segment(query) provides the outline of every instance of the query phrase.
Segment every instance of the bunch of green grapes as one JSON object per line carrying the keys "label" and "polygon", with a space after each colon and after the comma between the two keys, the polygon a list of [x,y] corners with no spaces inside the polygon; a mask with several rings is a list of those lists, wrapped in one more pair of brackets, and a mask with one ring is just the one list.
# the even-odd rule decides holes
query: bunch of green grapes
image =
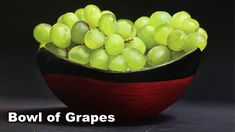
{"label": "bunch of green grapes", "polygon": [[38,25],[34,28],[33,34],[35,38],[40,44],[40,48],[45,47],[54,54],[60,57],[66,58],[70,61],[95,68],[120,72],[140,70],[149,67],[153,67],[165,64],[172,60],[175,60],[196,49],[204,50],[207,44],[208,37],[206,31],[200,27],[199,23],[194,19],[185,11],[180,11],[172,16],[168,13],[164,11],[157,11],[150,16],[143,16],[139,18],[134,22],[127,19],[117,19],[114,13],[108,10],[101,11],[96,5],[87,5],[86,7],[78,9],[74,12],[69,12],[60,16],[55,24],[51,26],[50,24],[42,23]]}

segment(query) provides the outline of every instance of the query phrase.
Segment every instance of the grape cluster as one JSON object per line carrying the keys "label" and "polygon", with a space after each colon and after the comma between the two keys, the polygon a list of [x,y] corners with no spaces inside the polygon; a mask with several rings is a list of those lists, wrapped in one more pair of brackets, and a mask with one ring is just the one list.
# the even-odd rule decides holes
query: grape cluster
{"label": "grape cluster", "polygon": [[162,65],[170,61],[175,60],[196,49],[204,50],[207,44],[208,37],[206,31],[200,27],[198,22],[190,16],[190,14],[184,11],[180,11],[172,16],[168,13],[164,11],[157,11],[149,17],[143,16],[137,19],[134,23],[130,20],[126,19],[121,19],[117,20],[114,14],[110,11],[106,10],[102,11],[95,5],[88,5],[84,8],[80,8],[74,12],[69,12],[64,14],[58,18],[57,23],[52,26],[45,23],[40,24],[35,27],[33,33],[36,40],[41,43],[40,47],[45,47],[55,55],[66,58],[73,62],[104,70],[109,70],[121,72],[139,70],[150,67]]}

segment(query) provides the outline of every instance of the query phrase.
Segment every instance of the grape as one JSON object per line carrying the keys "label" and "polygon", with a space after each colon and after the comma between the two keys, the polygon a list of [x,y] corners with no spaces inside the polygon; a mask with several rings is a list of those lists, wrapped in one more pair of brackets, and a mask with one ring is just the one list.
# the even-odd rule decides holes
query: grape
{"label": "grape", "polygon": [[176,51],[180,51],[184,49],[185,47],[186,35],[183,31],[177,30],[173,31],[169,34],[167,41],[168,45],[168,46],[171,50]]}
{"label": "grape", "polygon": [[171,17],[172,16],[168,13],[163,11],[158,11],[154,13],[150,16],[149,22],[152,26],[157,27],[161,25],[166,23],[170,23]]}
{"label": "grape", "polygon": [[191,18],[191,16],[189,15],[190,14],[184,11],[181,11],[173,15],[172,19],[171,20],[171,26],[176,29],[179,29],[180,31],[183,22],[184,22],[185,19]]}
{"label": "grape", "polygon": [[167,24],[164,24],[156,28],[155,32],[154,33],[154,39],[157,44],[166,46],[167,44],[167,39],[169,35],[173,30],[173,28]]}
{"label": "grape", "polygon": [[202,28],[199,28],[198,33],[200,33],[207,41],[208,37],[207,32]]}
{"label": "grape", "polygon": [[139,30],[146,25],[150,24],[149,23],[149,17],[145,16],[143,16],[139,18],[135,21],[134,25],[135,23],[135,27],[137,31]]}
{"label": "grape", "polygon": [[127,47],[123,50],[122,55],[125,59],[129,67],[133,70],[137,70],[142,69],[145,65],[146,61],[146,57],[140,52],[136,49],[128,47]]}
{"label": "grape", "polygon": [[101,12],[101,16],[107,13],[110,14],[114,15],[115,17],[114,13],[108,10],[105,10]]}
{"label": "grape", "polygon": [[56,23],[58,24],[53,25],[51,29],[50,35],[51,37],[51,41],[57,46],[61,48],[67,48],[70,44],[71,40],[71,36],[70,29],[65,25],[60,23]]}
{"label": "grape", "polygon": [[77,22],[73,25],[73,26],[71,30],[71,37],[73,42],[78,43],[84,43],[84,39],[85,35],[89,30],[89,26],[83,21],[79,21]]}
{"label": "grape", "polygon": [[156,43],[153,36],[155,29],[156,28],[150,25],[147,25],[145,26],[138,31],[137,30],[137,35],[140,39],[144,41],[147,48],[148,49],[152,48],[155,44],[156,46]]}
{"label": "grape", "polygon": [[106,35],[110,35],[115,33],[117,29],[117,22],[115,16],[109,13],[105,13],[107,14],[102,15],[99,22],[99,29]]}
{"label": "grape", "polygon": [[180,51],[176,52],[177,51],[171,51],[171,59],[174,60],[175,60],[183,56],[185,53],[184,51]]}
{"label": "grape", "polygon": [[135,33],[135,29],[134,25],[130,20],[124,19],[120,19],[119,21],[118,19],[118,23],[117,34],[118,34],[125,40],[127,40],[133,38],[135,34],[133,33]]}
{"label": "grape", "polygon": [[77,9],[75,12],[76,15],[79,20],[85,21],[84,10],[84,8],[79,8],[81,9]]}
{"label": "grape", "polygon": [[148,53],[147,56],[148,64],[152,66],[157,66],[165,63],[169,61],[170,59],[170,51],[167,47],[163,46],[157,46],[153,47]]}
{"label": "grape", "polygon": [[46,43],[50,42],[50,35],[51,25],[44,23],[42,23],[38,25],[34,28],[33,33],[35,39],[40,43]]}
{"label": "grape", "polygon": [[51,43],[47,43],[45,46],[45,48],[55,55],[59,56],[60,57],[64,57],[65,58],[67,54],[66,55],[66,50],[58,47],[52,43],[50,42]]}
{"label": "grape", "polygon": [[205,48],[207,44],[207,40],[199,33],[191,33],[187,35],[186,47],[185,47],[184,51],[187,53],[192,51],[196,49],[197,47],[201,49],[199,50],[203,51]]}
{"label": "grape", "polygon": [[116,71],[122,71],[122,72],[127,70],[128,67],[123,56],[119,55],[117,56],[116,56],[110,59],[108,68],[111,70]]}
{"label": "grape", "polygon": [[87,5],[84,10],[84,15],[86,20],[89,24],[90,25],[96,27],[100,26],[99,25],[99,20],[101,16],[101,12],[99,8],[95,5]]}
{"label": "grape", "polygon": [[73,13],[71,12],[67,12],[69,13],[64,14],[62,18],[63,25],[64,24],[66,25],[70,28],[72,28],[73,24],[77,22],[78,20],[77,16]]}
{"label": "grape", "polygon": [[85,44],[88,48],[93,49],[97,49],[103,46],[105,42],[105,35],[101,32],[98,30],[91,30],[87,32],[85,36]]}
{"label": "grape", "polygon": [[69,51],[68,55],[68,59],[70,59],[70,60],[81,64],[85,64],[89,63],[90,59],[91,51],[90,49],[83,45],[82,46],[78,46],[74,47]]}
{"label": "grape", "polygon": [[83,8],[77,9],[74,13],[69,12],[60,16],[57,21],[52,27],[48,24],[43,23],[36,26],[33,32],[34,37],[40,44],[40,48],[45,48],[52,53],[60,57],[66,58],[72,62],[73,62],[104,70],[108,70],[119,72],[132,71],[165,64],[170,61],[175,61],[182,58],[186,54],[191,52],[198,48],[203,51],[207,45],[208,34],[195,19],[191,18],[190,14],[185,11],[181,11],[176,13],[172,16],[168,13],[164,11],[157,11],[152,13],[150,17],[146,16],[139,17],[134,23],[130,20],[126,19],[121,19],[117,20],[115,14],[107,9],[102,11],[95,5],[91,4]]}
{"label": "grape", "polygon": [[105,42],[105,49],[109,55],[113,55],[113,56],[117,55],[121,53],[124,47],[124,41],[121,36],[120,36],[116,34],[111,34],[113,35],[108,36]]}
{"label": "grape", "polygon": [[143,54],[144,54],[146,50],[146,46],[144,42],[144,41],[137,37],[136,36],[133,40],[128,43],[127,42],[127,47],[130,47],[138,50]]}
{"label": "grape", "polygon": [[90,66],[96,68],[106,70],[108,68],[109,58],[108,54],[106,53],[104,49],[99,49],[95,50],[91,55],[90,60]]}
{"label": "grape", "polygon": [[199,27],[199,23],[194,19],[188,18],[189,19],[185,19],[183,23],[182,22],[181,30],[185,32],[186,33],[190,33],[198,31]]}

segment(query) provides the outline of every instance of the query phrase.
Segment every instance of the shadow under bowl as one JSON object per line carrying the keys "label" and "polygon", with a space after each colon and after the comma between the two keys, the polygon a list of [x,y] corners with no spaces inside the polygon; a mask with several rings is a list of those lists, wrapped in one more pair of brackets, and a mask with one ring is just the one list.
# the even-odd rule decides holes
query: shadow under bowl
{"label": "shadow under bowl", "polygon": [[91,68],[70,62],[62,58],[56,56],[44,48],[41,48],[37,53],[37,59],[41,73],[48,86],[57,97],[67,106],[82,113],[91,114],[114,114],[117,121],[126,121],[130,122],[148,118],[161,112],[175,102],[183,93],[192,80],[200,62],[201,51],[198,49],[176,61],[163,66],[144,70],[143,71],[125,72],[127,73],[105,71]]}

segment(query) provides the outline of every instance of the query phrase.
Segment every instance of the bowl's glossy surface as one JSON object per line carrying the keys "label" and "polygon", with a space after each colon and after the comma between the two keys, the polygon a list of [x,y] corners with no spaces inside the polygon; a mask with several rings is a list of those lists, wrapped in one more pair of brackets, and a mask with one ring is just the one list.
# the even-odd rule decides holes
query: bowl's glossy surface
{"label": "bowl's glossy surface", "polygon": [[102,114],[114,114],[119,121],[135,121],[139,119],[150,117],[159,113],[175,102],[179,98],[190,83],[196,71],[200,61],[200,57],[201,53],[200,50],[196,50],[177,61],[171,63],[157,68],[153,68],[142,71],[138,71],[123,73],[112,72],[94,69],[67,61],[54,55],[43,48],[37,52],[37,58],[39,66],[45,80],[49,87],[58,98],[68,106],[83,113]]}

